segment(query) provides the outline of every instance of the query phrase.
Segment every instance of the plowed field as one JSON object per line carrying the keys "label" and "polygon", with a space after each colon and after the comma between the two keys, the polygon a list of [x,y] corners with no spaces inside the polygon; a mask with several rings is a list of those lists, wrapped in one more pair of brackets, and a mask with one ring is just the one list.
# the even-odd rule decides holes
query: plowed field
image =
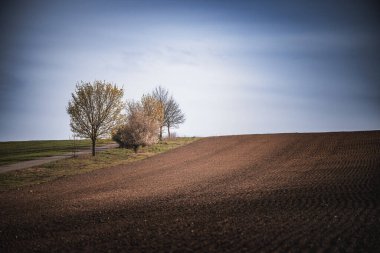
{"label": "plowed field", "polygon": [[175,150],[124,166],[119,166],[61,179],[48,183],[0,193],[0,252],[61,251],[86,251],[90,252],[109,251],[142,252],[172,251],[183,252],[280,252],[299,251],[380,252],[380,130],[370,132],[295,134],[248,135],[205,138]]}

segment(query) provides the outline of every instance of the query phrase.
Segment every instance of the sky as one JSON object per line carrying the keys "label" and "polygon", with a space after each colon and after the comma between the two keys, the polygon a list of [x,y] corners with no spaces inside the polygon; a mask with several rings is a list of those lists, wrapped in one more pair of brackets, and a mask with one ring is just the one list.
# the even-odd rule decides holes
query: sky
{"label": "sky", "polygon": [[105,80],[124,88],[124,100],[138,99],[159,85],[167,88],[177,101],[186,116],[186,122],[174,131],[180,136],[204,136],[290,132],[314,132],[372,130],[380,129],[380,10],[375,1],[215,1],[209,0],[179,1],[26,1],[2,1],[0,8],[0,26],[2,37],[0,41],[0,141],[19,140],[68,139],[71,135],[66,107],[77,82],[84,81]]}

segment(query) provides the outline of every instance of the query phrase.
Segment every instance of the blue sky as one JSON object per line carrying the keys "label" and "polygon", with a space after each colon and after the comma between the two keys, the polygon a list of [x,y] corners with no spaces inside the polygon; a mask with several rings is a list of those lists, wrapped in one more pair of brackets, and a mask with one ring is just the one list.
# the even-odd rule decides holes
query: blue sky
{"label": "blue sky", "polygon": [[187,121],[176,131],[179,135],[200,136],[257,133],[364,130],[380,129],[380,65],[379,8],[371,1],[158,1],[9,1],[2,4],[0,12],[0,28],[3,35],[0,44],[0,140],[66,139],[70,136],[69,118],[66,112],[67,103],[77,81],[107,80],[125,88],[125,99],[137,99],[158,85],[168,88],[177,100],[186,115]]}

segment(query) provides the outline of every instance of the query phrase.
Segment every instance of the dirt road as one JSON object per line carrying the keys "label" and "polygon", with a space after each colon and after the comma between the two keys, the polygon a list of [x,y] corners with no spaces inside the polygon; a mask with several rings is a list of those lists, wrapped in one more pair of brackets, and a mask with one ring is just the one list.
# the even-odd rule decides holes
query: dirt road
{"label": "dirt road", "polygon": [[28,188],[0,193],[0,252],[61,251],[99,251],[154,252],[163,251],[192,252],[268,252],[311,251],[374,252],[380,250],[380,198],[380,131],[371,132],[306,134],[249,135],[206,138],[169,152],[127,165],[100,170]]}

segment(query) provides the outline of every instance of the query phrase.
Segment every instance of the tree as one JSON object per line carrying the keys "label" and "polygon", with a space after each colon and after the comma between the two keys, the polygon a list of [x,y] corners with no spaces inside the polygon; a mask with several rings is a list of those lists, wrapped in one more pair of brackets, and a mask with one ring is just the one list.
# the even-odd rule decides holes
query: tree
{"label": "tree", "polygon": [[166,109],[168,101],[169,96],[167,95],[169,94],[167,89],[166,89],[161,86],[157,86],[152,93],[152,96],[162,104],[163,110],[163,117],[159,122],[159,140],[162,141],[163,129],[163,128],[165,125],[165,120],[167,117],[167,111]]}
{"label": "tree", "polygon": [[115,85],[97,80],[92,83],[88,82],[83,82],[77,83],[75,92],[71,94],[71,99],[68,104],[67,111],[70,116],[70,124],[72,131],[78,135],[79,137],[90,138],[92,142],[92,155],[95,156],[95,150],[96,140],[100,137],[109,134],[110,130],[118,124],[122,117],[121,112],[124,108],[124,104],[122,101],[123,93],[123,89],[120,89]]}
{"label": "tree", "polygon": [[162,139],[162,135],[164,126],[165,127],[167,127],[168,135],[169,139],[170,137],[170,128],[174,127],[178,127],[178,125],[184,123],[185,121],[185,116],[182,112],[180,108],[178,103],[174,100],[173,96],[169,97],[169,93],[168,90],[158,85],[152,93],[152,96],[156,99],[162,103],[163,109],[163,116],[162,121],[159,121],[160,125],[160,135],[159,137],[161,141]]}
{"label": "tree", "polygon": [[136,153],[140,146],[145,146],[155,144],[158,140],[159,126],[159,122],[155,116],[159,115],[160,108],[155,108],[153,107],[162,105],[156,101],[148,99],[144,95],[141,102],[136,102],[132,101],[127,103],[127,122],[123,125],[121,125],[114,130],[112,136],[113,140],[119,143],[120,147],[129,148],[133,148]]}
{"label": "tree", "polygon": [[183,124],[185,121],[185,116],[182,112],[180,108],[178,103],[176,102],[172,96],[171,96],[167,102],[167,104],[165,108],[165,113],[166,117],[164,121],[164,124],[167,128],[168,134],[169,139],[170,137],[170,128],[173,127],[178,127],[179,124]]}
{"label": "tree", "polygon": [[153,96],[153,95],[148,94],[142,96],[141,101],[142,108],[144,112],[147,116],[152,118],[158,122],[159,124],[164,121],[164,104]]}

